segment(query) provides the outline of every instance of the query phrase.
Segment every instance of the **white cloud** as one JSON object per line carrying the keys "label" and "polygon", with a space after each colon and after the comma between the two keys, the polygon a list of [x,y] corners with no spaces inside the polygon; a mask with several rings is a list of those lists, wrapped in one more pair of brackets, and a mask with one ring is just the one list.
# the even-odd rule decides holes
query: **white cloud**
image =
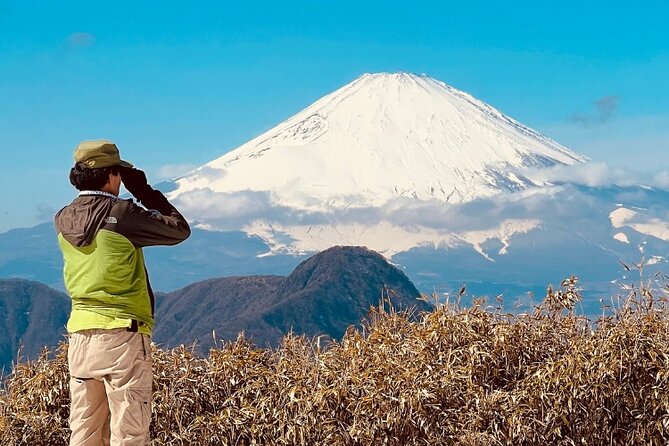
{"label": "white cloud", "polygon": [[653,179],[652,185],[659,188],[669,190],[669,171],[665,170],[656,174]]}
{"label": "white cloud", "polygon": [[155,176],[158,181],[174,179],[180,177],[193,170],[198,167],[196,165],[188,164],[169,164],[158,167],[155,172]]}
{"label": "white cloud", "polygon": [[[570,183],[591,187],[599,187],[618,186],[629,187],[642,185],[669,190],[669,169],[657,172],[647,172],[610,166],[606,163],[600,162],[590,162],[571,166],[563,165],[540,169],[531,169],[523,172],[526,176],[536,182],[557,184]],[[629,193],[639,194],[638,190]]]}
{"label": "white cloud", "polygon": [[526,191],[513,194],[504,194],[457,205],[445,203],[438,200],[421,201],[398,197],[379,207],[359,208],[333,208],[325,212],[314,212],[282,206],[272,202],[272,198],[269,192],[243,191],[232,193],[213,192],[209,189],[198,189],[183,193],[173,198],[175,205],[191,219],[198,222],[204,221],[219,230],[238,229],[252,221],[261,220],[284,226],[297,225],[306,226],[346,224],[372,225],[382,221],[405,229],[427,228],[438,231],[463,231],[486,230],[497,226],[503,221],[509,219],[523,219],[529,216],[554,216],[576,212],[572,206],[560,206],[561,202],[566,201],[583,203],[589,198],[574,188],[562,187],[536,189],[532,194]]}
{"label": "white cloud", "polygon": [[53,207],[45,203],[41,202],[35,206],[36,210],[35,218],[37,222],[42,222],[51,221],[55,215],[56,211]]}
{"label": "white cloud", "polygon": [[265,192],[244,191],[236,193],[228,193],[214,192],[209,189],[197,189],[179,195],[173,200],[176,207],[193,221],[198,222],[206,221],[211,227],[221,230],[238,230],[244,222],[259,216],[267,217],[271,207],[269,194]]}
{"label": "white cloud", "polygon": [[[266,239],[276,250],[292,246],[300,251],[308,246],[321,247],[328,243],[339,244],[343,243],[366,245],[388,253],[401,251],[417,244],[451,245],[461,243],[469,243],[485,255],[503,255],[510,244],[510,238],[537,231],[576,234],[598,225],[610,226],[607,217],[617,203],[652,210],[658,216],[667,209],[662,198],[665,192],[637,186],[623,187],[606,187],[615,184],[635,184],[637,180],[625,171],[610,168],[601,162],[569,167],[533,171],[535,176],[557,184],[483,198],[460,204],[450,204],[435,200],[422,201],[399,196],[379,207],[357,208],[331,208],[326,211],[310,211],[282,206],[276,203],[270,192],[244,191],[233,193],[214,192],[209,189],[198,189],[183,193],[173,198],[176,206],[195,224],[204,223],[212,230],[247,230]],[[593,243],[605,243],[612,236],[607,233],[604,238],[589,241]],[[669,179],[669,175],[659,175],[655,183]]]}
{"label": "white cloud", "polygon": [[600,162],[590,162],[588,163],[581,163],[570,166],[560,165],[548,168],[537,169],[533,169],[523,172],[526,176],[537,182],[545,182],[557,184],[562,183],[571,183],[593,187],[601,187],[614,185],[625,186],[631,186],[642,183],[635,174],[627,170],[609,167],[606,163]]}

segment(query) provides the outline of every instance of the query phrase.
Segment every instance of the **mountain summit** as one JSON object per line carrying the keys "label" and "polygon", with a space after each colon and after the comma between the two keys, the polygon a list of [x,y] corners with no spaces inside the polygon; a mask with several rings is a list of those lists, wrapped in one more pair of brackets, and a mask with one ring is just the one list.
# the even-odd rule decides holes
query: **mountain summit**
{"label": "mountain summit", "polygon": [[547,184],[529,177],[540,168],[578,164],[588,160],[507,116],[476,98],[428,76],[404,73],[381,73],[364,75],[340,89],[322,98],[276,127],[175,181],[169,196],[199,228],[226,231],[240,231],[260,238],[271,248],[268,254],[318,252],[335,245],[363,245],[389,256],[420,246],[453,246],[466,243],[485,256],[482,246],[489,240],[499,240],[504,251],[511,236],[539,228],[542,223],[532,216],[519,215],[487,221],[493,226],[446,227],[457,219],[442,214],[452,207],[481,199],[529,189],[536,190]]}
{"label": "mountain summit", "polygon": [[443,202],[459,203],[509,190],[525,189],[535,184],[518,172],[523,168],[575,164],[586,159],[469,95],[429,76],[404,73],[378,73],[365,75],[323,98],[267,132],[178,180],[173,196],[199,189],[209,189],[216,192],[264,191],[270,193],[272,204],[313,211],[322,211],[332,208],[380,206],[395,197],[410,197],[422,200],[437,199]]}

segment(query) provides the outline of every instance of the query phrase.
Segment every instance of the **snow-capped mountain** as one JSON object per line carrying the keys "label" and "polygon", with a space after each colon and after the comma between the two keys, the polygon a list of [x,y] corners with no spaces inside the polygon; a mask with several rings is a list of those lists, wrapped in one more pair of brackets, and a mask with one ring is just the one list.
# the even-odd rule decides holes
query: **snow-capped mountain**
{"label": "snow-capped mountain", "polygon": [[272,129],[177,181],[178,188],[171,197],[195,190],[206,188],[216,192],[264,191],[271,194],[272,204],[321,211],[334,207],[359,207],[378,206],[396,197],[410,197],[422,200],[437,199],[444,202],[457,203],[495,194],[501,191],[524,189],[535,184],[517,172],[528,167],[544,167],[582,162],[586,159],[469,95],[426,75],[381,73],[364,75],[318,101]]}
{"label": "snow-capped mountain", "polygon": [[536,219],[506,219],[492,226],[471,231],[456,231],[451,227],[429,228],[417,221],[405,221],[401,225],[390,215],[407,210],[410,206],[429,207],[431,211],[446,204],[454,205],[511,191],[521,191],[546,184],[526,176],[528,170],[586,162],[586,158],[573,152],[470,95],[426,75],[381,73],[365,75],[323,98],[267,132],[177,180],[168,198],[176,200],[205,229],[241,229],[268,242],[274,251],[306,252],[322,250],[336,244],[361,244],[390,255],[426,244],[451,246],[463,242],[499,238],[505,242],[512,234],[526,232],[540,226]]}
{"label": "snow-capped mountain", "polygon": [[[261,274],[288,274],[306,255],[338,245],[362,245],[380,252],[402,268],[422,293],[457,292],[464,283],[471,294],[527,299],[531,295],[540,299],[548,283],[556,284],[573,273],[581,278],[587,294],[586,311],[590,314],[600,313],[598,298],[610,299],[622,283],[633,283],[656,272],[667,272],[669,245],[669,190],[611,177],[602,163],[593,163],[478,100],[426,75],[398,74],[368,74],[325,97],[264,134],[184,176],[160,187],[195,226],[190,241],[168,250],[150,249],[146,252],[153,284],[157,290],[170,290],[212,277]],[[62,262],[50,222],[30,229],[17,229],[0,235],[0,277],[26,277],[62,288]]]}

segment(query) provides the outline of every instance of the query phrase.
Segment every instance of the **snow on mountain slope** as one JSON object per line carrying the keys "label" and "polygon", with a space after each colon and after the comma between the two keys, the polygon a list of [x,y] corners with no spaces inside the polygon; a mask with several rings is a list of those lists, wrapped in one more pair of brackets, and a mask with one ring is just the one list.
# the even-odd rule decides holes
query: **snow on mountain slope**
{"label": "snow on mountain slope", "polygon": [[[278,224],[268,225],[262,221],[255,221],[243,228],[245,232],[259,236],[270,244],[271,250],[268,255],[283,252],[298,254],[305,252],[323,250],[336,245],[357,245],[363,239],[366,245],[375,247],[375,250],[389,258],[398,253],[422,246],[430,246],[448,248],[465,245],[469,245],[478,253],[489,261],[494,261],[481,247],[488,240],[499,240],[503,245],[497,254],[504,255],[509,245],[510,238],[515,234],[528,232],[541,226],[541,221],[532,219],[518,220],[509,219],[501,222],[494,227],[484,230],[455,232],[445,229],[422,227],[406,227],[386,221],[380,221],[373,224],[351,223],[337,223],[330,225],[286,225]],[[276,237],[276,233],[291,235],[290,244]]]}
{"label": "snow on mountain slope", "polygon": [[639,233],[657,238],[665,241],[669,241],[669,223],[658,218],[648,216],[638,212],[620,206],[619,208],[610,213],[610,217],[611,225],[616,229],[628,227]]}
{"label": "snow on mountain slope", "polygon": [[[169,195],[201,228],[219,230],[239,229],[262,238],[272,247],[272,252],[303,252],[323,250],[335,244],[365,245],[389,256],[419,245],[450,246],[456,243],[469,245],[489,260],[480,244],[493,238],[503,243],[499,255],[504,255],[513,234],[527,232],[542,225],[536,218],[523,216],[487,221],[485,227],[453,228],[453,220],[439,221],[445,208],[508,192],[520,192],[548,184],[529,178],[525,171],[583,163],[586,159],[469,95],[428,76],[403,73],[364,75],[340,89],[324,97],[279,125],[236,149],[176,180]],[[413,210],[410,203],[422,203]]]}
{"label": "snow on mountain slope", "polygon": [[517,172],[521,168],[580,163],[585,159],[467,94],[425,75],[381,73],[364,75],[353,82],[321,99],[276,127],[177,181],[178,189],[172,193],[171,198],[196,189],[208,188],[215,192],[268,191],[273,204],[311,210],[326,210],[330,207],[377,206],[395,197],[410,197],[456,203],[509,190],[523,189],[535,184]]}

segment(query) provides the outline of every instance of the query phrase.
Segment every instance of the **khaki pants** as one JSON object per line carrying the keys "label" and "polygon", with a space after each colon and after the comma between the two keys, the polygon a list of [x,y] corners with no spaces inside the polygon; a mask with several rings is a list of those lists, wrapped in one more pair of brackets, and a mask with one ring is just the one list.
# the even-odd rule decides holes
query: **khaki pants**
{"label": "khaki pants", "polygon": [[69,422],[71,431],[70,446],[144,446],[149,444],[149,427],[151,415],[152,367],[150,352],[150,341],[148,336],[123,329],[112,330],[85,330],[70,334],[68,357],[70,384],[71,405]]}

